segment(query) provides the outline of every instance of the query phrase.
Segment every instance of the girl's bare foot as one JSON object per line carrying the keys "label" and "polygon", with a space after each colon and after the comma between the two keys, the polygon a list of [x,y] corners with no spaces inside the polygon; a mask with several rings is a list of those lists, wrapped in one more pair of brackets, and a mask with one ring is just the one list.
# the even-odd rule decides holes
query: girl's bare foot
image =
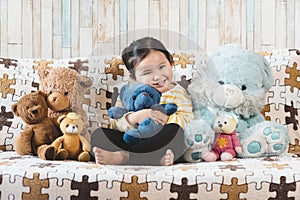
{"label": "girl's bare foot", "polygon": [[125,151],[119,151],[113,152],[107,151],[97,147],[95,147],[94,146],[93,151],[95,155],[95,160],[97,164],[114,165],[125,164],[129,159],[129,153]]}
{"label": "girl's bare foot", "polygon": [[174,153],[169,149],[168,149],[165,154],[162,158],[160,162],[161,165],[164,166],[169,166],[173,165],[174,159]]}

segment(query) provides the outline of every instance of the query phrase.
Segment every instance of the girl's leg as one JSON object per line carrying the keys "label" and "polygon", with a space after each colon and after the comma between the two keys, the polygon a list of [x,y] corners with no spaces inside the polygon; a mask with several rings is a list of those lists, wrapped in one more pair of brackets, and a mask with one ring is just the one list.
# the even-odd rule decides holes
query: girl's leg
{"label": "girl's leg", "polygon": [[166,124],[162,129],[162,130],[155,135],[142,141],[142,142],[130,148],[129,151],[131,152],[130,155],[129,162],[133,164],[157,165],[160,165],[163,157],[166,156],[170,158],[170,152],[167,150],[169,149],[173,152],[174,156],[175,163],[182,162],[184,161],[182,157],[185,150],[184,139],[184,134],[183,130],[179,125],[175,124]]}
{"label": "girl's leg", "polygon": [[123,133],[115,130],[104,128],[98,128],[92,133],[91,138],[91,144],[92,148],[90,153],[96,162],[96,163],[103,164],[123,164],[127,162],[129,158],[129,153],[127,152],[128,148],[128,146],[123,140]]}

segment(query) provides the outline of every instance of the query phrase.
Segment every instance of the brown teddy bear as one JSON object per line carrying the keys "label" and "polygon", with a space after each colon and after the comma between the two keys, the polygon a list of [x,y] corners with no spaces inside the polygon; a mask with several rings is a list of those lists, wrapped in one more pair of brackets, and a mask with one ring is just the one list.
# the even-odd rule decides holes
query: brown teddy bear
{"label": "brown teddy bear", "polygon": [[40,80],[40,88],[47,96],[47,102],[49,106],[48,116],[53,120],[58,128],[59,130],[59,125],[57,122],[58,117],[72,111],[80,114],[84,122],[84,129],[82,133],[89,141],[89,137],[87,129],[88,127],[88,120],[86,111],[84,110],[82,106],[84,102],[84,94],[87,89],[92,85],[92,80],[86,76],[80,74],[76,71],[72,69],[64,67],[57,67],[49,70],[42,68],[38,68],[38,73]]}
{"label": "brown teddy bear", "polygon": [[21,97],[18,102],[13,104],[11,108],[13,113],[17,116],[21,118],[26,124],[24,130],[16,137],[14,145],[15,150],[18,154],[22,155],[26,155],[31,154],[36,155],[40,158],[48,160],[53,160],[55,155],[55,149],[50,145],[56,138],[60,136],[60,133],[56,126],[53,122],[48,116],[48,106],[46,100],[46,95],[42,91],[38,91],[33,93],[30,93]]}
{"label": "brown teddy bear", "polygon": [[58,119],[58,123],[60,124],[60,128],[64,135],[56,139],[52,144],[52,145],[55,149],[56,155],[55,159],[62,160],[67,159],[71,159],[81,161],[89,161],[90,157],[89,152],[91,147],[88,141],[82,136],[80,134],[84,127],[84,124],[82,119],[76,113],[72,112],[71,112],[66,115],[61,115]]}

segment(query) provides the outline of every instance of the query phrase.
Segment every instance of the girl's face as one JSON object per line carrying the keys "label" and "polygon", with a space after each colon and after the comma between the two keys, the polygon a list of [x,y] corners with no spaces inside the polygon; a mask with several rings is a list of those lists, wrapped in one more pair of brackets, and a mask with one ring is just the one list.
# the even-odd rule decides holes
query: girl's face
{"label": "girl's face", "polygon": [[149,85],[155,88],[160,92],[163,93],[169,90],[175,86],[172,83],[173,78],[173,74],[172,67],[170,63],[162,52],[154,50],[151,50],[149,54],[137,65],[135,67],[135,81]]}

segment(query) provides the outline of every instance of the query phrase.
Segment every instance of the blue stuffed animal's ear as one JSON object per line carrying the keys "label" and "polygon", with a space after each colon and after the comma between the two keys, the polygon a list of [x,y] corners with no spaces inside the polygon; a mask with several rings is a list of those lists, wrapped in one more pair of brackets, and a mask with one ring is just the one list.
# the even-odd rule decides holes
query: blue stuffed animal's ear
{"label": "blue stuffed animal's ear", "polygon": [[249,59],[250,59],[256,63],[259,67],[260,70],[263,77],[263,86],[265,89],[265,91],[267,91],[272,87],[274,80],[273,74],[270,66],[267,60],[262,56],[257,53],[253,52],[248,52],[249,54]]}
{"label": "blue stuffed animal's ear", "polygon": [[126,95],[124,95],[128,89],[129,87],[129,85],[125,84],[127,85],[122,86],[122,87],[120,91],[120,98],[122,102],[126,101]]}

